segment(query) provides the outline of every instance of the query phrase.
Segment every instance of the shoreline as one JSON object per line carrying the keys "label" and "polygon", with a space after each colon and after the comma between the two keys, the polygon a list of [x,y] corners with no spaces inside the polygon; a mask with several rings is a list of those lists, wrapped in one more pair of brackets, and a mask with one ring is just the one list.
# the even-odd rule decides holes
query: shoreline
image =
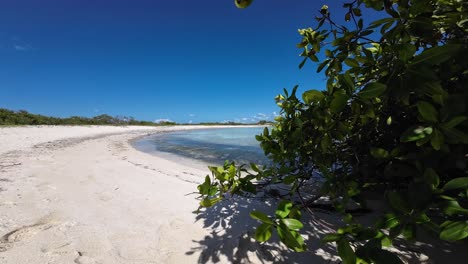
{"label": "shoreline", "polygon": [[[194,129],[194,126],[182,127],[93,127],[32,126],[0,128],[0,232],[0,262],[5,264],[22,263],[176,263],[198,263],[211,254],[216,254],[221,263],[229,263],[230,256],[221,254],[216,251],[222,241],[210,239],[213,233],[226,232],[222,226],[213,225],[213,219],[202,219],[191,212],[198,208],[198,202],[193,194],[208,172],[206,167],[198,169],[177,160],[170,160],[136,150],[130,143],[134,138],[171,130]],[[253,227],[256,222],[247,216],[244,220]],[[257,258],[253,252],[248,252],[254,264]],[[240,241],[229,246],[235,251]],[[199,128],[217,128],[203,126]]]}
{"label": "shoreline", "polygon": [[[329,228],[340,224],[336,215],[317,212],[309,219],[302,233],[310,250],[304,253],[293,253],[280,244],[277,237],[270,242],[261,244],[254,241],[252,237],[258,223],[248,215],[253,209],[273,214],[276,208],[260,199],[233,199],[228,203],[221,203],[199,214],[193,214],[199,202],[196,198],[196,188],[208,173],[207,167],[195,168],[188,163],[156,156],[135,149],[130,143],[135,138],[166,131],[174,127],[152,128],[132,127],[22,127],[0,128],[0,263],[11,264],[22,263],[133,264],[163,263],[340,263],[335,247],[331,245],[320,246],[320,237],[334,229]],[[431,250],[431,244],[419,244],[401,250],[407,263],[435,263],[421,252],[438,251],[437,260],[462,260],[463,250],[444,251],[444,245],[436,243]],[[179,130],[185,127],[175,127]]]}

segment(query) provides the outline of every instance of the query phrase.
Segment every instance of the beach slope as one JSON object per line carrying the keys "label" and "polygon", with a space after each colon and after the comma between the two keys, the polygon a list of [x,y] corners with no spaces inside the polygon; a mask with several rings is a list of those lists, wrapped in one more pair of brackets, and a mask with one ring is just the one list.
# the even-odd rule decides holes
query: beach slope
{"label": "beach slope", "polygon": [[129,140],[143,135],[167,130],[196,128],[192,127],[107,127],[101,126],[79,127],[41,127],[22,127],[0,128],[0,263],[196,263],[199,259],[199,253],[185,254],[196,245],[192,242],[203,238],[207,232],[200,223],[194,221],[195,217],[192,211],[197,208],[197,202],[191,194],[207,172],[137,151],[130,146]]}

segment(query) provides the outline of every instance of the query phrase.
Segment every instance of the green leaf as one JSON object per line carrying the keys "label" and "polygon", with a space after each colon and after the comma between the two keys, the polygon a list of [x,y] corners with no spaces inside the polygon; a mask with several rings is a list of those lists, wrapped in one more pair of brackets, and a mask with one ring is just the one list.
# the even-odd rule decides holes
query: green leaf
{"label": "green leaf", "polygon": [[392,118],[393,117],[389,116],[386,121],[387,125],[391,125],[392,123]]}
{"label": "green leaf", "polygon": [[358,8],[353,8],[353,13],[357,16],[361,16],[362,14],[360,9]]}
{"label": "green leaf", "polygon": [[420,63],[428,63],[433,65],[442,63],[443,62],[447,60],[452,58],[452,56],[458,52],[458,51],[462,46],[463,45],[453,44],[447,44],[442,46],[438,46],[427,49],[420,54],[415,57],[411,63],[412,66],[416,65]]}
{"label": "green leaf", "polygon": [[433,122],[434,123],[438,121],[438,113],[437,111],[432,104],[429,103],[424,101],[419,101],[417,104],[417,108],[419,113],[425,121]]}
{"label": "green leaf", "polygon": [[207,195],[209,192],[211,185],[211,181],[209,175],[206,175],[205,180],[203,184],[198,185],[197,189],[198,189],[200,194],[205,195]]}
{"label": "green leaf", "polygon": [[288,216],[290,212],[290,211],[293,206],[292,202],[287,200],[282,200],[279,204],[275,213],[279,218],[284,218]]}
{"label": "green leaf", "polygon": [[285,218],[281,220],[285,225],[288,228],[294,230],[298,230],[302,228],[303,226],[303,225],[299,220],[291,218]]}
{"label": "green leaf", "polygon": [[391,22],[396,20],[396,18],[382,18],[384,19],[380,19],[372,22],[370,25],[377,26],[382,25],[382,24]]}
{"label": "green leaf", "polygon": [[276,229],[281,240],[284,244],[290,248],[294,249],[297,252],[303,252],[305,248],[305,245],[302,236],[296,232],[288,229],[284,226],[282,225],[278,225]]}
{"label": "green leaf", "polygon": [[390,247],[392,245],[392,241],[388,236],[384,236],[381,241],[382,248],[383,247]]}
{"label": "green leaf", "polygon": [[387,88],[388,87],[384,84],[376,82],[374,82],[366,85],[358,94],[361,98],[368,99],[374,98],[379,96],[384,93]]}
{"label": "green leaf", "polygon": [[339,113],[346,105],[349,98],[344,91],[336,91],[333,96],[333,98],[330,104],[330,110],[334,113]]}
{"label": "green leaf", "polygon": [[220,197],[218,197],[216,198],[211,199],[207,198],[203,199],[200,203],[201,206],[204,207],[208,208],[211,207],[223,199]]}
{"label": "green leaf", "polygon": [[398,216],[392,213],[387,213],[389,214],[385,214],[382,219],[380,219],[377,225],[377,227],[385,229],[390,229],[395,227],[399,225],[400,223]]}
{"label": "green leaf", "polygon": [[458,125],[468,119],[468,117],[464,116],[458,116],[443,124],[441,125],[445,128],[452,128]]}
{"label": "green leaf", "polygon": [[254,1],[252,0],[234,0],[235,4],[237,8],[242,8],[240,9],[246,8]]}
{"label": "green leaf", "polygon": [[298,67],[300,68],[298,69],[302,69],[305,64],[307,60],[307,58],[304,58],[301,63],[300,63]]}
{"label": "green leaf", "polygon": [[334,242],[340,240],[343,236],[342,234],[338,234],[334,233],[336,234],[328,234],[324,236],[321,240],[323,242]]}
{"label": "green leaf", "polygon": [[453,179],[444,185],[443,190],[445,191],[457,189],[467,189],[468,187],[468,177],[459,177],[461,178],[457,178]]}
{"label": "green leaf", "polygon": [[371,148],[370,151],[371,155],[375,158],[380,159],[384,159],[389,157],[389,152],[384,149],[380,148]]}
{"label": "green leaf", "polygon": [[345,73],[338,76],[339,82],[342,86],[342,87],[346,88],[347,91],[352,92],[354,91],[354,83],[352,78],[349,73]]}
{"label": "green leaf", "polygon": [[460,206],[460,205],[458,202],[454,200],[450,201],[446,200],[441,205],[445,214],[450,216],[455,215],[468,215],[468,209],[466,209]]}
{"label": "green leaf", "polygon": [[356,262],[356,255],[352,248],[347,240],[343,238],[337,242],[337,247],[338,253],[342,260],[344,264],[355,264]]}
{"label": "green leaf", "polygon": [[260,172],[260,171],[257,165],[253,163],[250,163],[252,170],[258,173]]}
{"label": "green leaf", "polygon": [[350,58],[348,58],[344,60],[344,62],[347,66],[352,67],[360,67],[360,66],[357,60]]}
{"label": "green leaf", "polygon": [[440,150],[440,149],[444,142],[444,137],[442,133],[437,129],[434,129],[434,130],[431,137],[431,144],[435,150]]}
{"label": "green leaf", "polygon": [[330,60],[326,60],[322,62],[318,67],[316,72],[318,73],[326,66],[327,66]]}
{"label": "green leaf", "polygon": [[456,241],[461,240],[467,237],[468,237],[468,221],[458,221],[454,222],[450,221],[447,221],[441,225],[442,231],[440,234],[440,238],[447,241]]}
{"label": "green leaf", "polygon": [[306,104],[309,104],[321,101],[325,97],[323,93],[323,92],[316,90],[310,90],[303,93],[302,96],[303,99]]}
{"label": "green leaf", "polygon": [[387,193],[387,198],[392,208],[398,211],[406,213],[410,211],[409,208],[407,201],[403,198],[401,194],[395,191],[392,191]]}
{"label": "green leaf", "polygon": [[416,46],[410,43],[405,43],[407,44],[400,45],[398,50],[399,54],[399,58],[404,62],[406,62],[411,59],[414,55],[416,51]]}
{"label": "green leaf", "polygon": [[230,167],[228,169],[228,173],[229,179],[234,179],[236,172],[237,171],[235,166],[234,165],[230,165]]}
{"label": "green leaf", "polygon": [[272,225],[270,224],[262,223],[261,225],[256,228],[255,236],[254,236],[257,241],[260,242],[264,242],[270,239],[272,234]]}
{"label": "green leaf", "polygon": [[263,223],[269,224],[273,225],[274,223],[267,215],[261,212],[257,211],[252,211],[251,213],[250,211],[250,216],[254,219],[261,221]]}
{"label": "green leaf", "polygon": [[409,142],[418,140],[422,139],[431,134],[432,134],[433,130],[431,127],[413,126],[409,128],[400,136],[400,141],[403,142]]}

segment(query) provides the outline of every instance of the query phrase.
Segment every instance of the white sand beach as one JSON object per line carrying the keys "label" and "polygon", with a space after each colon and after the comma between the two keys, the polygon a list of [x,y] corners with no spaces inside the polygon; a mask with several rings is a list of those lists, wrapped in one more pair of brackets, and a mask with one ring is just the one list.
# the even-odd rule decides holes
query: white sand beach
{"label": "white sand beach", "polygon": [[[241,210],[248,202],[236,202],[237,208],[218,208],[214,214],[206,213],[203,218],[192,213],[198,205],[193,192],[208,170],[189,162],[179,163],[135,150],[130,144],[130,140],[148,134],[177,129],[194,129],[196,126],[159,127],[49,126],[0,127],[0,263],[8,264],[37,263],[76,263],[80,264],[99,263],[251,263],[261,262],[290,263],[300,262],[297,256],[307,259],[307,263],[322,263],[337,260],[332,246],[321,246],[316,238],[327,231],[327,222],[333,222],[333,216],[319,213],[320,219],[311,219],[313,229],[308,238],[311,251],[300,255],[284,254],[282,247],[272,244],[260,245],[247,236],[258,223],[248,217],[248,210]],[[424,262],[425,256],[409,252],[408,259],[416,257],[416,262]]]}
{"label": "white sand beach", "polygon": [[0,263],[197,263],[199,255],[185,253],[193,247],[192,240],[202,239],[207,231],[202,228],[202,224],[194,221],[195,216],[192,212],[198,205],[193,195],[186,195],[196,190],[196,184],[206,172],[137,151],[129,145],[129,140],[142,135],[166,130],[187,129],[181,126],[175,128],[165,127],[152,128],[142,127],[48,127],[27,127],[0,128],[0,243]]}

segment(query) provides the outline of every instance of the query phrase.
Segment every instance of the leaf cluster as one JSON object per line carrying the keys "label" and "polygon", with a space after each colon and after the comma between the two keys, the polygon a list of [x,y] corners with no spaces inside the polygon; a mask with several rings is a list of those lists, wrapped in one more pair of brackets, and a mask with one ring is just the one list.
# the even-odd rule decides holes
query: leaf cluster
{"label": "leaf cluster", "polygon": [[[335,211],[343,217],[344,226],[323,238],[323,242],[335,242],[343,263],[401,263],[399,257],[384,248],[394,244],[398,236],[410,241],[416,239],[419,233],[425,232],[446,241],[465,240],[468,236],[468,175],[467,146],[468,60],[468,5],[462,1],[448,0],[356,0],[344,4],[346,25],[340,25],[335,22],[331,10],[325,5],[319,12],[316,27],[298,30],[303,40],[296,46],[302,50],[300,69],[309,61],[316,63],[318,72],[323,72],[327,80],[325,90],[309,90],[298,96],[296,87],[274,98],[281,111],[274,126],[257,137],[264,151],[273,161],[273,165],[263,169],[252,166],[255,175],[245,171],[246,177],[239,174],[237,179],[223,186],[223,193],[228,192],[242,180],[243,185],[260,180],[268,180],[270,185],[281,183],[289,186],[289,200],[280,202],[277,208],[298,208],[298,212],[312,212],[307,208],[319,197],[328,197]],[[301,219],[282,214],[272,217],[254,211],[251,216],[262,222],[256,233],[256,239],[261,242],[268,240],[274,228],[284,243],[293,250],[304,251],[303,241],[297,230],[304,225],[295,221],[291,226],[284,223],[284,219]],[[386,210],[373,225],[365,226],[357,222],[347,209],[351,202],[365,209],[369,201],[376,199],[386,204]],[[302,198],[303,188],[310,180],[320,184],[320,192],[309,201]],[[380,13],[382,18],[366,24],[362,15],[364,8]]]}

